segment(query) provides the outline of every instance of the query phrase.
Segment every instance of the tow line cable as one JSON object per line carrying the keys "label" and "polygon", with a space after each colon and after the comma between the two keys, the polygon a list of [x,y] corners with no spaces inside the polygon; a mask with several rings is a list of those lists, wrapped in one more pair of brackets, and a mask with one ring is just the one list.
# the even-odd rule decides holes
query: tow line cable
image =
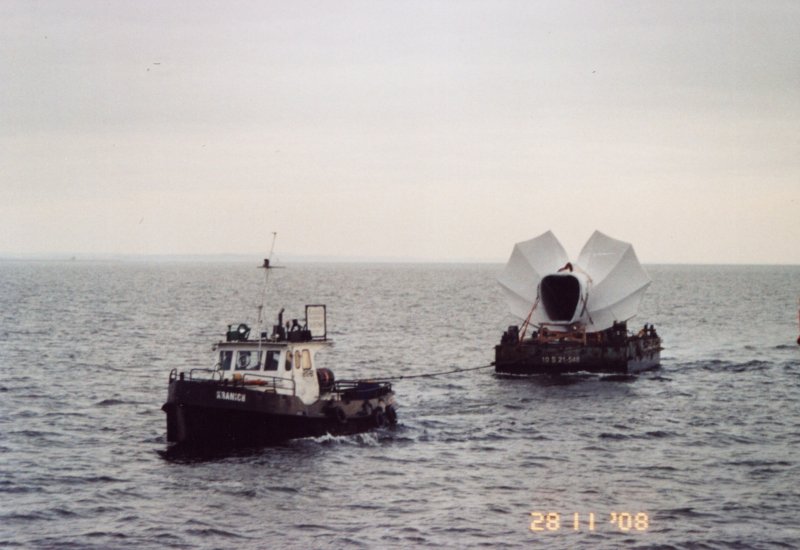
{"label": "tow line cable", "polygon": [[495,366],[494,362],[489,364],[476,367],[464,368],[460,368],[452,370],[439,372],[411,375],[407,375],[392,377],[385,377],[372,379],[376,381],[389,381],[402,380],[416,378],[423,378],[439,376],[443,375],[477,370],[491,368]]}

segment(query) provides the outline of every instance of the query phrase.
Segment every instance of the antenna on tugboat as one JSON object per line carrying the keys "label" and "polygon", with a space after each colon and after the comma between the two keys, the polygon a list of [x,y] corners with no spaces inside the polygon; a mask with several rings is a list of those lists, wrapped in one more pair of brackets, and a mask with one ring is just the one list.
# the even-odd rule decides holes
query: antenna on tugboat
{"label": "antenna on tugboat", "polygon": [[263,315],[262,316],[265,303],[267,285],[268,285],[269,272],[272,267],[270,264],[274,250],[277,232],[272,232],[273,236],[270,251],[268,257],[264,259],[263,264],[258,268],[264,269],[265,275],[265,280],[262,292],[261,302],[258,307],[258,320],[259,340],[260,338]]}

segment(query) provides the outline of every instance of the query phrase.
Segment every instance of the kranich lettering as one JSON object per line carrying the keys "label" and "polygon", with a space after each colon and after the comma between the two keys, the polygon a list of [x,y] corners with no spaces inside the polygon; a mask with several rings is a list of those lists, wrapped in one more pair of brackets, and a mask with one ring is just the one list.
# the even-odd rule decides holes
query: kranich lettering
{"label": "kranich lettering", "polygon": [[245,402],[247,395],[238,393],[225,391],[216,391],[216,398],[219,400],[223,400],[241,402]]}

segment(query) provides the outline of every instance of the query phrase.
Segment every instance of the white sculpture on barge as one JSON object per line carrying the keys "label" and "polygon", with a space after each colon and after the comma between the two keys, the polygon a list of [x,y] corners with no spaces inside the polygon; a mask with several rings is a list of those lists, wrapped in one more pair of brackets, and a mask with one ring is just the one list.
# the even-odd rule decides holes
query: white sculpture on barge
{"label": "white sculpture on barge", "polygon": [[495,347],[495,370],[500,374],[555,374],[584,371],[589,372],[632,373],[658,366],[660,360],[661,340],[652,325],[645,325],[637,334],[628,334],[627,324],[637,313],[643,296],[651,280],[639,262],[632,245],[595,231],[578,256],[577,261],[571,262],[565,250],[551,231],[515,245],[508,263],[498,279],[504,291],[511,313],[523,321],[521,326],[511,326],[504,334],[500,344]]}

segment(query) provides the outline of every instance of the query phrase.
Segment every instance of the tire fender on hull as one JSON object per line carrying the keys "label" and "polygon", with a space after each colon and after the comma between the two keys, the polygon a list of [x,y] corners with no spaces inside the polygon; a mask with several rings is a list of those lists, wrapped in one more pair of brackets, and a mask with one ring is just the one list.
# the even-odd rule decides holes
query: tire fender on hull
{"label": "tire fender on hull", "polygon": [[327,416],[335,421],[340,424],[345,424],[347,421],[347,416],[344,410],[340,407],[336,406],[333,406],[326,410]]}
{"label": "tire fender on hull", "polygon": [[386,419],[389,425],[396,425],[398,417],[397,418],[397,413],[394,407],[390,405],[385,408],[385,413]]}
{"label": "tire fender on hull", "polygon": [[383,409],[379,407],[374,409],[371,416],[373,424],[378,428],[382,428],[386,426],[388,421]]}

